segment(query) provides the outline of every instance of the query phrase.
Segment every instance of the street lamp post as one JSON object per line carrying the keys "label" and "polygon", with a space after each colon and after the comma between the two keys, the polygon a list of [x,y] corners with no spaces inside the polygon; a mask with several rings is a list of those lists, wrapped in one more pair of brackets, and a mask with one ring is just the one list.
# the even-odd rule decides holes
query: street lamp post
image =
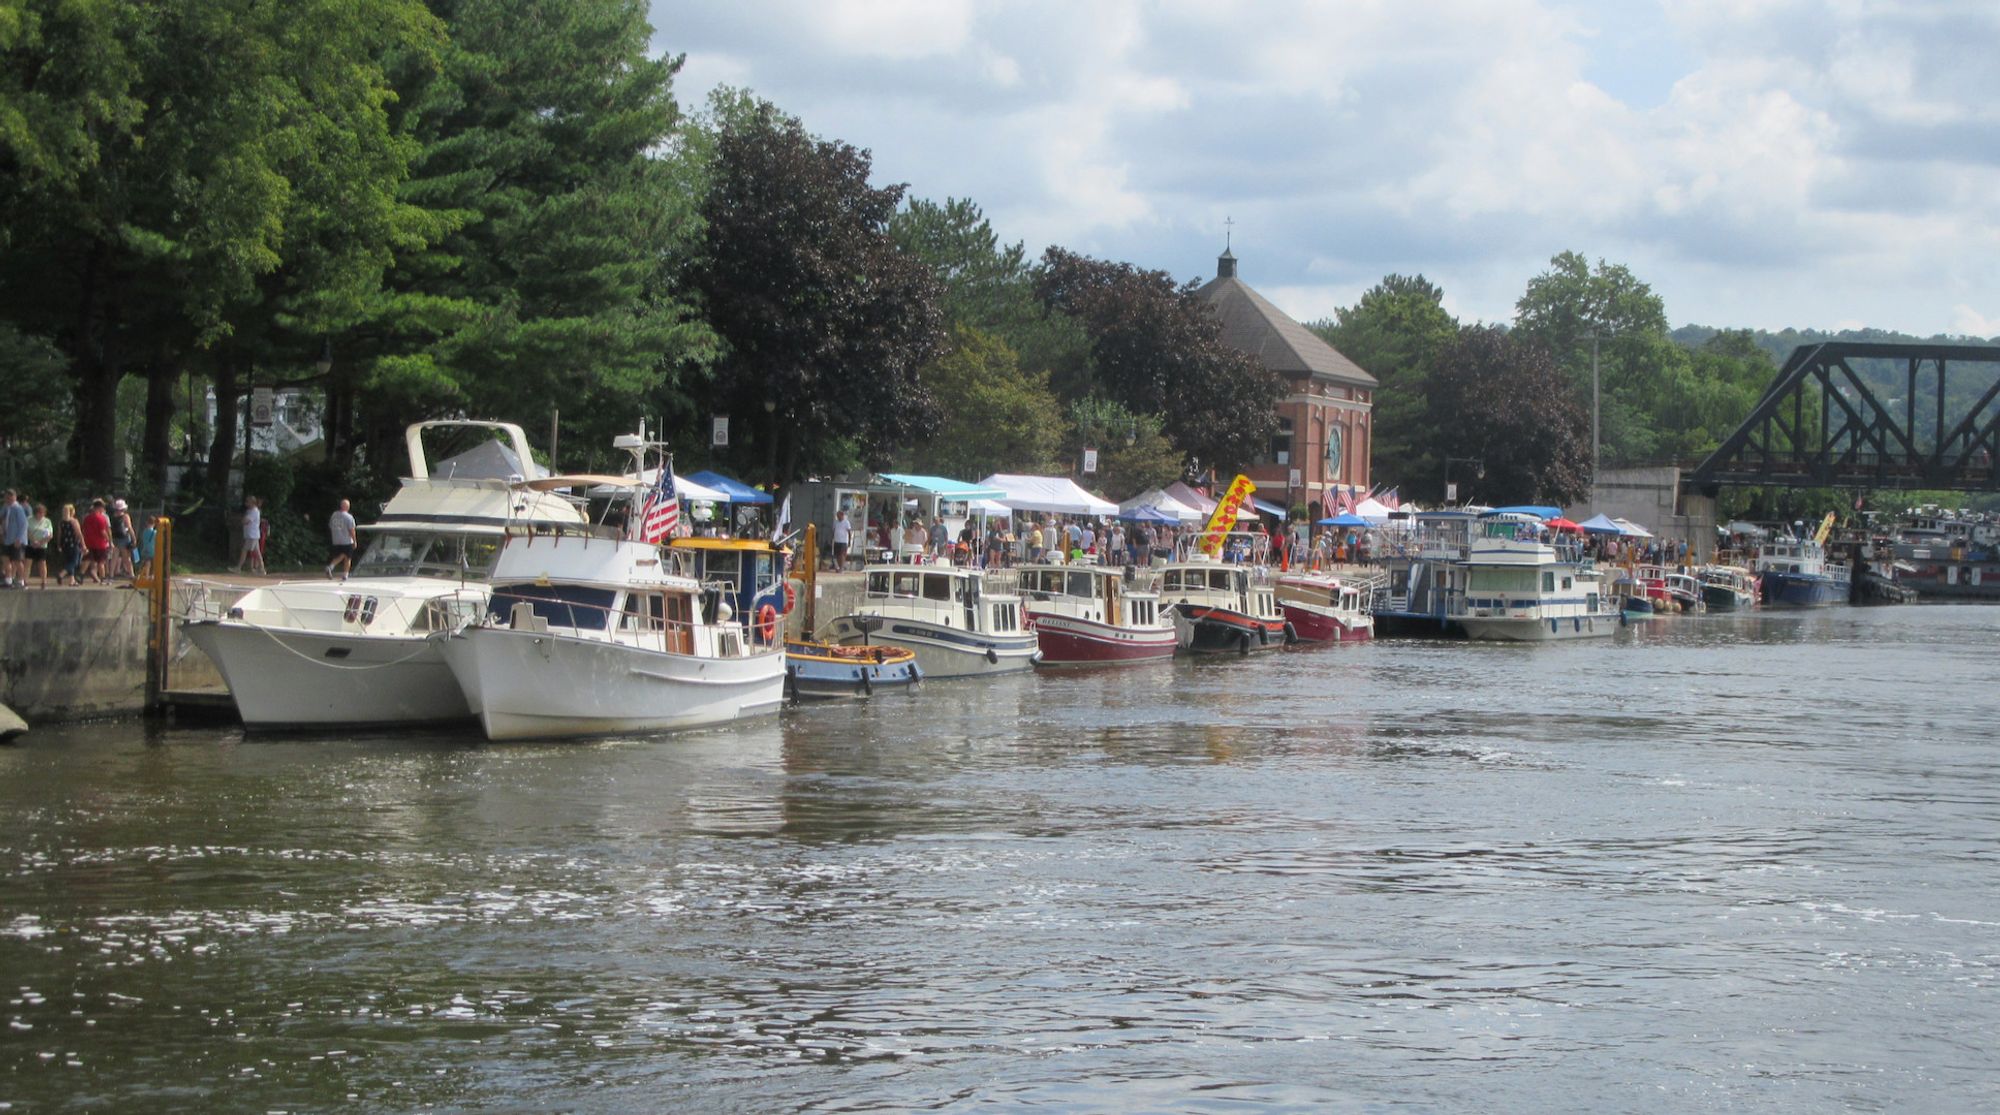
{"label": "street lamp post", "polygon": [[1455,496],[1450,479],[1451,468],[1455,464],[1469,464],[1474,466],[1475,478],[1483,478],[1484,473],[1483,459],[1468,457],[1456,457],[1448,456],[1445,458],[1444,471],[1445,497],[1448,502],[1454,500]]}

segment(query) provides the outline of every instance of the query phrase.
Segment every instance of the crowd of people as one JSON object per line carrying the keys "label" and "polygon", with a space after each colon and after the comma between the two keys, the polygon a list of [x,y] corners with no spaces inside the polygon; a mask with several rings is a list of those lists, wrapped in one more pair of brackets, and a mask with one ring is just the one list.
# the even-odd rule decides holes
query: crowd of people
{"label": "crowd of people", "polygon": [[60,519],[52,519],[45,504],[33,501],[27,494],[8,489],[0,497],[0,560],[4,560],[4,589],[19,589],[48,587],[52,569],[56,586],[129,582],[150,576],[157,533],[157,516],[148,514],[137,528],[124,498],[94,498],[81,516],[72,502],[61,506]]}
{"label": "crowd of people", "polygon": [[[1179,544],[1202,531],[1200,525],[1135,522],[1079,516],[1023,517],[1018,527],[1010,517],[987,520],[983,533],[976,521],[968,520],[954,533],[942,517],[910,516],[899,525],[871,521],[861,533],[862,545],[855,546],[855,531],[846,516],[835,517],[830,552],[832,569],[844,570],[869,561],[952,560],[955,564],[991,568],[1059,561],[1142,566],[1175,557]],[[1322,530],[1314,534],[1300,521],[1276,530],[1260,521],[1231,534],[1220,555],[1226,561],[1266,560],[1279,565],[1315,559],[1334,562],[1367,562],[1370,544],[1366,532]]]}

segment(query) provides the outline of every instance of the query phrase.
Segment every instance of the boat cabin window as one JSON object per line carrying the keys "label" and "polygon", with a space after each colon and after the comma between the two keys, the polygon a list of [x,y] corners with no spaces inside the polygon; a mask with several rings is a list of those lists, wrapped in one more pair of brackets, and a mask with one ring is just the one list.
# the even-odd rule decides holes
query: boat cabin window
{"label": "boat cabin window", "polygon": [[1208,571],[1208,587],[1216,590],[1229,591],[1231,586],[1231,574],[1225,570],[1216,569]]}
{"label": "boat cabin window", "polygon": [[1154,622],[1152,601],[1133,600],[1128,601],[1132,623],[1139,626],[1151,626]]}
{"label": "boat cabin window", "polygon": [[1182,570],[1170,569],[1163,574],[1161,586],[1163,592],[1174,592],[1183,590]]}
{"label": "boat cabin window", "polygon": [[635,593],[627,595],[621,619],[621,630],[638,631],[658,631],[664,628],[665,606],[663,597],[656,593]]}
{"label": "boat cabin window", "polygon": [[992,614],[995,631],[1009,631],[1018,627],[1017,605],[1010,603],[994,603]]}
{"label": "boat cabin window", "polygon": [[1546,593],[1555,591],[1555,573],[1552,571],[1546,571],[1542,573],[1542,591]]}
{"label": "boat cabin window", "polygon": [[376,533],[354,569],[355,576],[438,576],[483,579],[489,576],[498,555],[500,542],[497,535],[471,534],[436,534],[402,531]]}
{"label": "boat cabin window", "polygon": [[926,574],[923,579],[922,594],[925,599],[949,602],[952,598],[952,577],[944,574]]}
{"label": "boat cabin window", "polygon": [[512,614],[513,606],[518,603],[529,603],[535,615],[545,620],[553,627],[565,627],[582,630],[605,630],[610,617],[612,605],[617,594],[615,590],[573,585],[541,585],[523,583],[496,586],[488,603],[488,613],[497,621],[505,622]]}
{"label": "boat cabin window", "polygon": [[1562,589],[1567,590],[1574,588],[1574,578],[1570,576],[1564,576],[1562,580]]}
{"label": "boat cabin window", "polygon": [[1532,569],[1523,569],[1492,567],[1475,567],[1469,571],[1466,589],[1468,593],[1531,593],[1535,591],[1536,571]]}
{"label": "boat cabin window", "polygon": [[1093,597],[1096,593],[1094,583],[1095,579],[1092,574],[1081,572],[1072,572],[1068,574],[1066,591],[1068,595],[1082,597]]}

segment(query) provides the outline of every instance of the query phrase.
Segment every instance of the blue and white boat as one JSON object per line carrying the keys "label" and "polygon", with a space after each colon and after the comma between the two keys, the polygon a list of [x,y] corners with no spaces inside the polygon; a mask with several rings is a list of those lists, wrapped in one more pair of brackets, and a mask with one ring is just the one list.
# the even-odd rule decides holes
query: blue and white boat
{"label": "blue and white boat", "polygon": [[1618,602],[1605,590],[1601,574],[1583,552],[1577,539],[1550,535],[1535,515],[1502,512],[1486,515],[1463,563],[1465,592],[1453,601],[1452,614],[1469,639],[1537,642],[1610,636],[1623,624]]}
{"label": "blue and white boat", "polygon": [[1756,567],[1765,607],[1816,607],[1848,603],[1850,598],[1849,570],[1843,565],[1826,561],[1822,543],[1814,538],[1773,539],[1765,544],[1758,555]]}
{"label": "blue and white boat", "polygon": [[983,572],[942,561],[932,564],[870,565],[865,569],[864,595],[853,611],[834,620],[829,628],[834,642],[852,646],[870,643],[877,634],[881,641],[913,650],[923,679],[939,679],[1029,670],[1040,657],[1035,633],[1024,626],[1022,599],[1010,591],[990,590]]}

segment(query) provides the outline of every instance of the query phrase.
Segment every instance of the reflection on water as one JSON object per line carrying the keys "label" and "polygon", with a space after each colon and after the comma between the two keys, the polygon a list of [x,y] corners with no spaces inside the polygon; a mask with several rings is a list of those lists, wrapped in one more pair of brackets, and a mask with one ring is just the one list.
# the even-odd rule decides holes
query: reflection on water
{"label": "reflection on water", "polygon": [[814,707],[741,729],[582,744],[493,746],[448,736],[305,739],[100,725],[46,731],[0,753],[0,942],[7,997],[0,1094],[6,1110],[448,1108],[780,1110],[982,1105],[1074,1109],[1980,1108],[2000,1103],[1991,1043],[2000,924],[1992,840],[2000,810],[1989,658],[2000,610],[1945,607],[1660,619],[1596,644],[1519,647],[1384,641],[1220,662],[945,683],[875,702]]}

